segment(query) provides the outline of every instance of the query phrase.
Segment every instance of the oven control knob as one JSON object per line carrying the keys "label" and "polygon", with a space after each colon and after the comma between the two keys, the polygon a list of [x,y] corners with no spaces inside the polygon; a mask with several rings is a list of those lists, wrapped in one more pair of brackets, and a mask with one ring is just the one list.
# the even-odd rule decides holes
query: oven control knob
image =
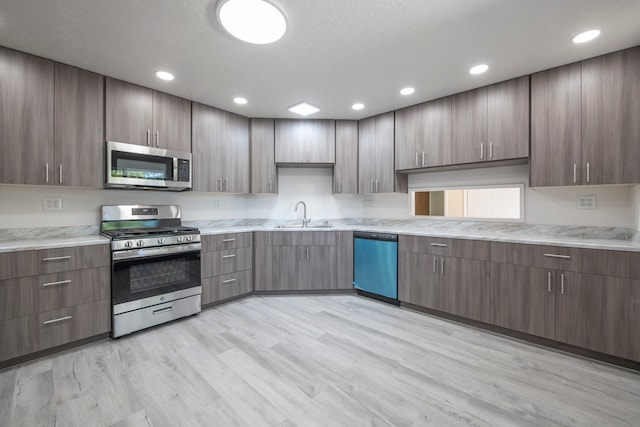
{"label": "oven control knob", "polygon": [[182,236],[178,236],[177,239],[178,242],[182,242],[184,239],[184,237]]}
{"label": "oven control knob", "polygon": [[165,238],[159,238],[157,242],[159,243],[157,244],[164,244],[165,242]]}
{"label": "oven control knob", "polygon": [[187,236],[186,239],[187,237],[187,241],[192,241],[193,240],[193,236]]}
{"label": "oven control knob", "polygon": [[132,247],[133,243],[132,241],[126,241],[124,244],[125,248],[126,246],[127,248]]}
{"label": "oven control knob", "polygon": [[144,241],[142,240],[138,240],[137,242],[137,246],[140,247],[144,246]]}

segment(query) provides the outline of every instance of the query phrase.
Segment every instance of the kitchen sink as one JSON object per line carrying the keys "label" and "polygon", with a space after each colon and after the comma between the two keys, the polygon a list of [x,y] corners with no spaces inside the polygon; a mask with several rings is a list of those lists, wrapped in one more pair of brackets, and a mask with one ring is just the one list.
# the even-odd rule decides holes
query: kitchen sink
{"label": "kitchen sink", "polygon": [[323,224],[307,225],[306,227],[301,224],[281,224],[283,225],[278,225],[274,228],[287,229],[322,229],[333,228],[333,225],[329,224]]}

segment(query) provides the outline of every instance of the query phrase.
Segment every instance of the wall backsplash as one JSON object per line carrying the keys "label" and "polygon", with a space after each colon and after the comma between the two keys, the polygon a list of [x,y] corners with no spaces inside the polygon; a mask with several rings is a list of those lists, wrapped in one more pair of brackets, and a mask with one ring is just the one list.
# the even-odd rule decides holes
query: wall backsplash
{"label": "wall backsplash", "polygon": [[[187,192],[175,193],[151,191],[102,190],[48,187],[0,185],[0,214],[3,228],[97,225],[99,221],[99,207],[104,204],[182,204],[184,220],[232,219],[237,218],[293,219],[301,217],[302,210],[297,214],[292,210],[298,200],[306,201],[308,217],[314,219],[357,218],[410,218],[409,196],[405,194],[355,195],[332,195],[332,168],[282,168],[278,172],[280,193],[276,196],[236,195]],[[542,189],[525,188],[525,223],[530,224],[546,224],[626,227],[640,230],[640,185],[613,187],[586,187]],[[519,166],[417,174],[409,176],[409,188],[417,188],[460,185],[473,185],[515,183],[528,183],[528,166]],[[594,210],[576,210],[577,195],[596,195],[598,208]],[[62,197],[62,211],[43,211],[44,197]]]}

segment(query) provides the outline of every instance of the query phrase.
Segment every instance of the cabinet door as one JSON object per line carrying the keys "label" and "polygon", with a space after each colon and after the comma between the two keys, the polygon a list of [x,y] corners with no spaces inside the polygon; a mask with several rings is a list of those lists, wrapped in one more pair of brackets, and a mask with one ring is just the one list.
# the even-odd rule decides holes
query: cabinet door
{"label": "cabinet door", "polygon": [[375,193],[391,193],[396,191],[396,186],[394,162],[394,113],[390,112],[375,117]]}
{"label": "cabinet door", "polygon": [[452,111],[451,101],[451,96],[422,104],[422,150],[424,154],[420,153],[423,158],[422,167],[428,167],[446,165],[451,164]]}
{"label": "cabinet door", "polygon": [[353,259],[354,252],[353,241],[353,232],[349,231],[341,231],[337,232],[338,237],[337,250],[337,263],[336,286],[337,289],[353,289],[353,274],[354,270]]}
{"label": "cabinet door", "polygon": [[272,244],[271,240],[272,232],[255,232],[253,245],[254,251],[254,263],[253,267],[254,277],[254,289],[257,291],[262,291],[273,290],[273,261]]}
{"label": "cabinet door", "polygon": [[439,257],[439,265],[435,266],[440,269],[440,282],[438,290],[438,310],[479,321],[489,322],[490,270],[490,262],[450,257]]}
{"label": "cabinet door", "polygon": [[0,47],[0,78],[2,94],[2,105],[0,109],[0,183],[41,185],[53,183],[54,137],[53,119],[54,115],[54,81],[53,62],[9,49]]}
{"label": "cabinet door", "polygon": [[298,280],[298,289],[303,290],[329,290],[337,288],[336,278],[337,262],[336,264],[337,250],[335,246],[299,246],[298,249],[300,250]]}
{"label": "cabinet door", "polygon": [[367,194],[375,192],[374,184],[376,169],[375,163],[376,159],[376,142],[375,135],[376,129],[375,122],[375,118],[368,118],[359,121],[358,126],[358,190],[359,194]]}
{"label": "cabinet door", "polygon": [[225,137],[219,142],[223,147],[223,191],[233,193],[249,193],[249,120],[242,116],[232,113],[225,112],[224,116],[225,126]]}
{"label": "cabinet door", "polygon": [[171,150],[185,152],[191,152],[191,101],[157,91],[153,91],[153,130],[152,141],[154,146]]}
{"label": "cabinet door", "polygon": [[335,120],[283,119],[275,121],[275,157],[276,163],[310,163],[331,164],[335,163]]}
{"label": "cabinet door", "polygon": [[222,192],[222,160],[223,154],[221,143],[224,137],[224,111],[198,103],[193,103],[192,110],[192,125],[193,139],[192,143],[193,157],[193,190],[205,192]]}
{"label": "cabinet door", "polygon": [[496,263],[492,263],[491,274],[491,323],[506,328],[555,340],[556,310],[556,296],[555,273],[550,270],[519,265]]}
{"label": "cabinet door", "polygon": [[105,104],[105,131],[107,140],[142,145],[151,145],[152,141],[153,91],[149,89],[110,78],[106,77]]}
{"label": "cabinet door", "polygon": [[275,159],[276,163],[304,163],[306,154],[305,150],[304,141],[306,129],[303,120],[289,119],[279,119],[275,121]]}
{"label": "cabinet door", "polygon": [[256,194],[277,194],[277,175],[275,161],[275,149],[274,145],[275,139],[274,119],[251,119],[250,126],[251,189],[251,193]]}
{"label": "cabinet door", "polygon": [[452,97],[452,164],[458,164],[478,162],[486,160],[487,142],[486,137],[487,133],[486,128],[487,106],[487,87],[474,90],[458,94]]}
{"label": "cabinet door", "polygon": [[398,292],[400,301],[409,303],[428,308],[437,309],[438,294],[437,291],[437,282],[439,277],[438,262],[438,258],[434,256],[420,253],[400,251],[398,255]]}
{"label": "cabinet door", "polygon": [[583,61],[582,68],[582,146],[583,184],[623,184],[640,182],[640,169],[637,164],[640,154],[640,47],[637,47]]}
{"label": "cabinet door", "polygon": [[424,166],[423,161],[423,147],[422,141],[423,137],[422,118],[423,105],[416,105],[395,111],[395,170],[401,170],[416,169]]}
{"label": "cabinet door", "polygon": [[308,153],[306,162],[310,163],[327,164],[335,164],[335,120],[305,120],[305,132],[304,149]]}
{"label": "cabinet door", "polygon": [[0,321],[0,337],[2,337],[2,345],[0,345],[0,362],[37,351],[38,347],[38,330],[37,315],[31,316],[26,316]]}
{"label": "cabinet door", "polygon": [[104,83],[103,76],[63,64],[55,63],[55,127],[54,147],[55,157],[54,168],[55,184],[60,185],[78,187],[102,187],[104,182]]}
{"label": "cabinet door", "polygon": [[[311,289],[300,283],[300,271],[302,259],[302,255],[303,247],[297,246],[273,246],[272,251],[273,268],[272,266],[273,276],[271,286],[268,290],[286,290]],[[306,253],[305,255],[305,264],[306,262]],[[258,290],[256,282],[256,290]]]}
{"label": "cabinet door", "polygon": [[640,360],[640,345],[637,338],[637,323],[640,319],[640,303],[638,302],[640,281],[602,276],[563,272],[557,272],[556,283],[560,284],[559,301],[559,310],[557,328],[557,339],[566,343],[634,360]]}
{"label": "cabinet door", "polygon": [[531,78],[531,146],[530,183],[531,187],[556,186],[564,186],[578,184],[582,182],[581,150],[581,63],[576,63],[535,74]]}
{"label": "cabinet door", "polygon": [[500,160],[520,158],[525,158],[529,156],[529,123],[530,119],[529,104],[529,75],[493,85],[487,88],[487,140],[489,145],[485,154],[485,160]]}
{"label": "cabinet door", "polygon": [[357,121],[338,120],[335,125],[336,127],[336,156],[334,170],[334,187],[333,192],[336,194],[358,194],[358,125]]}

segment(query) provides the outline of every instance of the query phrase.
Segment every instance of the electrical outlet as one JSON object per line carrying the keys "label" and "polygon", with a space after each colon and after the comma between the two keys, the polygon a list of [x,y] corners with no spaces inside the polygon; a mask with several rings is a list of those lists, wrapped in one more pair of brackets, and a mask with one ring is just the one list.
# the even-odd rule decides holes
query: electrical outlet
{"label": "electrical outlet", "polygon": [[594,195],[590,195],[588,196],[578,196],[577,199],[577,209],[596,209],[596,196]]}
{"label": "electrical outlet", "polygon": [[374,207],[374,198],[371,196],[365,196],[363,200],[363,207],[368,208],[370,208]]}
{"label": "electrical outlet", "polygon": [[212,207],[215,209],[219,209],[221,207],[221,203],[220,200],[213,200],[212,203]]}
{"label": "electrical outlet", "polygon": [[46,211],[61,211],[62,209],[62,198],[44,198],[43,201],[43,210]]}

